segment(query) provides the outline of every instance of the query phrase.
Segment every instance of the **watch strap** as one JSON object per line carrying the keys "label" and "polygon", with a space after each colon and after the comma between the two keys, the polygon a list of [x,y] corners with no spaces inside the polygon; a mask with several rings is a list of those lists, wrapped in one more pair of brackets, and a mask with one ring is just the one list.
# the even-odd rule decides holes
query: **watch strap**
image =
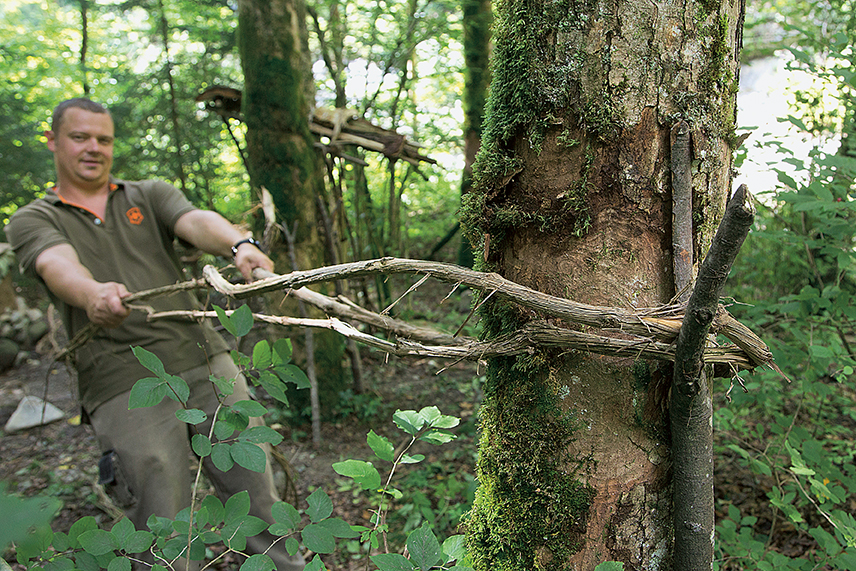
{"label": "watch strap", "polygon": [[260,250],[262,250],[261,246],[258,241],[251,237],[244,239],[237,242],[232,246],[231,245],[231,250],[233,258],[237,255],[238,247],[246,243],[250,244],[254,246]]}

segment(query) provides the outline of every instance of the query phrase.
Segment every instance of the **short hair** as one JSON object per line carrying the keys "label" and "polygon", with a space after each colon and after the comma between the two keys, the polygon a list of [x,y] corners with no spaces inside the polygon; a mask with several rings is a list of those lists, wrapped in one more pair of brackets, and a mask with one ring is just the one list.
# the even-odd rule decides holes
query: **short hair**
{"label": "short hair", "polygon": [[61,125],[62,119],[66,111],[71,108],[79,108],[94,113],[103,113],[112,117],[108,109],[103,105],[83,97],[78,97],[65,100],[58,104],[53,111],[51,125],[51,130],[57,133]]}

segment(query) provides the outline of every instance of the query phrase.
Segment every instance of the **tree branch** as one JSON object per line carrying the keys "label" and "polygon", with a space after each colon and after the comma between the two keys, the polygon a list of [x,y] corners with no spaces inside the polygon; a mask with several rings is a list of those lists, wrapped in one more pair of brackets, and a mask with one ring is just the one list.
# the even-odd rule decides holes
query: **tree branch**
{"label": "tree branch", "polygon": [[705,352],[709,344],[708,337],[712,325],[720,311],[719,299],[732,265],[754,219],[755,210],[751,203],[751,197],[745,185],[741,185],[728,202],[723,218],[699,272],[676,343],[674,373],[671,392],[670,415],[672,437],[673,493],[675,539],[674,568],[686,571],[709,571],[713,555],[714,519],[712,417],[712,398],[708,375],[704,372]]}

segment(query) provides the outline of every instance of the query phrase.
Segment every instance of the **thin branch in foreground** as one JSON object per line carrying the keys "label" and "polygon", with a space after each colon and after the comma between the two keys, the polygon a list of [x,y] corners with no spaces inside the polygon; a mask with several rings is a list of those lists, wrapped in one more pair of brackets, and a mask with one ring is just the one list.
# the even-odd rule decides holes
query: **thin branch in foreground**
{"label": "thin branch in foreground", "polygon": [[396,305],[403,299],[408,295],[414,291],[426,281],[431,276],[425,275],[415,284],[413,285],[404,293],[387,307],[379,313],[382,315],[388,315],[391,309]]}

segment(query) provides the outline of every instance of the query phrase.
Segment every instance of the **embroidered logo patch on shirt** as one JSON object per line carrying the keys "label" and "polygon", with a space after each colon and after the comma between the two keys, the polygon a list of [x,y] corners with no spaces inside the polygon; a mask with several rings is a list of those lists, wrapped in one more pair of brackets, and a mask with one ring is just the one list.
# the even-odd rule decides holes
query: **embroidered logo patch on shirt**
{"label": "embroidered logo patch on shirt", "polygon": [[136,225],[142,224],[144,217],[141,211],[138,207],[133,207],[127,211],[126,214],[130,223]]}

